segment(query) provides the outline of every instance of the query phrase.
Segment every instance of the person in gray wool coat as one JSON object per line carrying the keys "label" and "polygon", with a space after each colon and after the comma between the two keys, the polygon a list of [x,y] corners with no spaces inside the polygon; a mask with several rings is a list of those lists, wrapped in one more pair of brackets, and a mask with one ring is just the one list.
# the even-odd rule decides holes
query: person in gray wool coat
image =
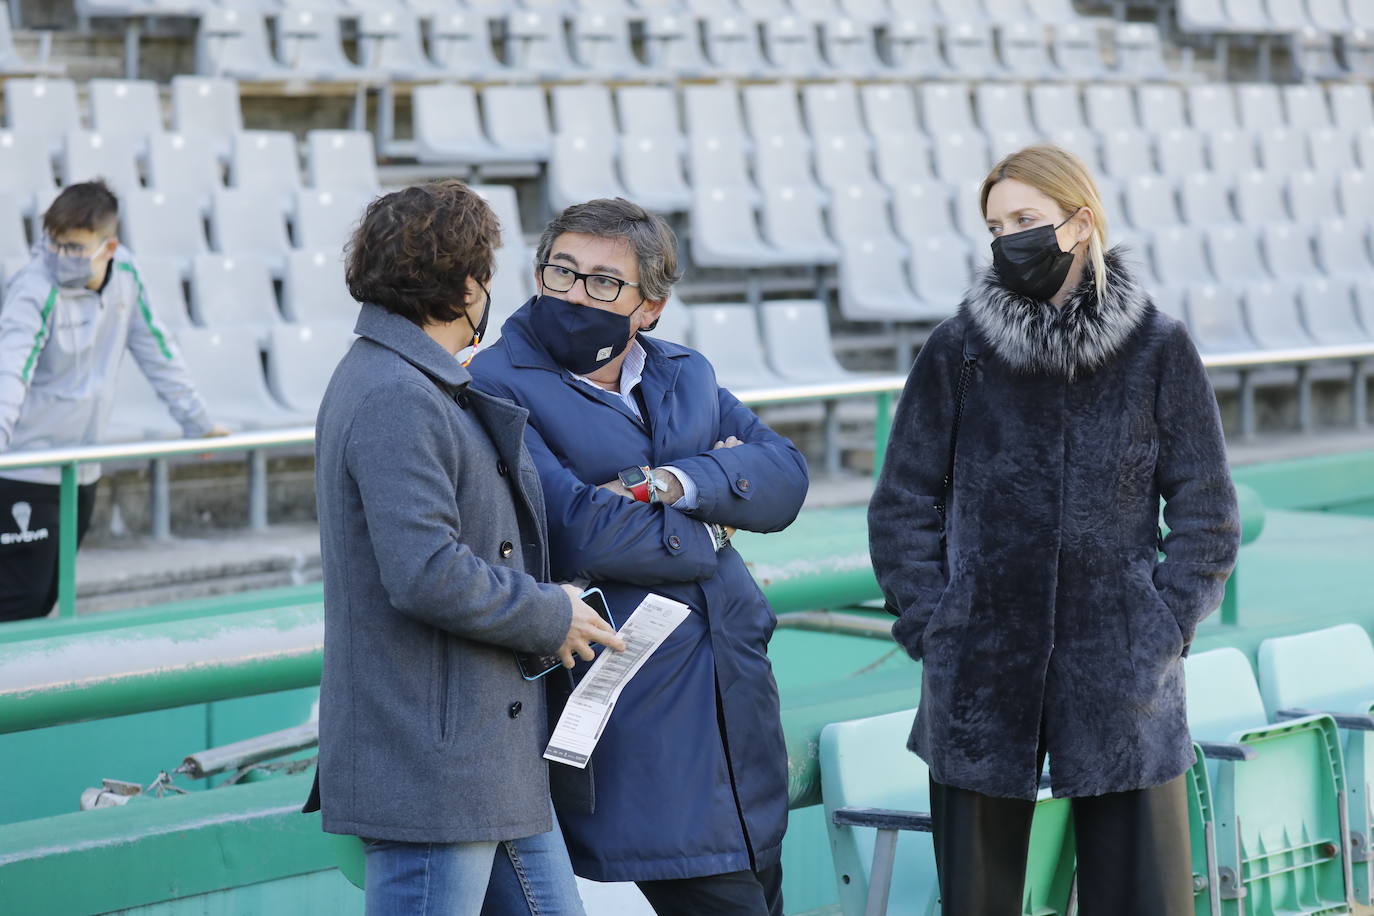
{"label": "person in gray wool coat", "polygon": [[[1187,723],[1183,661],[1199,621],[1218,607],[1240,543],[1238,513],[1214,391],[1184,325],[1158,311],[1135,279],[1124,248],[1106,249],[1106,216],[1093,179],[1080,160],[1055,146],[1035,146],[1007,156],[984,181],[981,196],[994,256],[954,315],[937,327],[919,353],[896,412],[886,459],[868,512],[872,562],[890,610],[899,615],[893,635],[923,667],[919,707],[908,747],[929,764],[933,834],[944,912],[967,916],[1019,914],[1031,817],[1047,753],[1054,796],[1072,798],[1079,866],[1079,902],[1083,916],[1169,916],[1193,912],[1185,775],[1195,758]],[[1160,497],[1169,534],[1160,536]]]}
{"label": "person in gray wool coat", "polygon": [[323,830],[364,839],[367,916],[583,916],[564,840],[553,819],[543,749],[548,739],[543,683],[523,677],[516,653],[560,656],[565,667],[593,658],[592,640],[622,652],[625,643],[580,597],[582,589],[549,583],[548,537],[540,479],[522,439],[529,411],[476,389],[460,357],[477,347],[486,328],[500,224],[480,195],[455,180],[444,180],[384,194],[369,205],[346,248],[348,288],[360,305],[355,341],[334,372],[316,419],[316,486],[323,568],[324,636],[317,774],[305,811],[320,810]]}

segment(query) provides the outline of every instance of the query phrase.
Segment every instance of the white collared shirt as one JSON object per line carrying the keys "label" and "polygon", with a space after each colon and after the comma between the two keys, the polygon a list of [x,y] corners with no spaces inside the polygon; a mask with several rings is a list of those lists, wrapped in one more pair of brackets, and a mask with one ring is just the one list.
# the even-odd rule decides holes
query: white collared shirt
{"label": "white collared shirt", "polygon": [[[610,392],[583,374],[575,377],[597,390],[618,396],[635,417],[643,421],[643,417],[637,401],[633,396],[633,389],[641,383],[647,355],[644,349],[637,340],[631,340],[621,367],[618,392]],[[699,496],[697,486],[687,474],[672,466],[663,466],[662,470],[672,474],[680,483],[684,495],[671,505],[673,509],[688,510],[697,508]]]}

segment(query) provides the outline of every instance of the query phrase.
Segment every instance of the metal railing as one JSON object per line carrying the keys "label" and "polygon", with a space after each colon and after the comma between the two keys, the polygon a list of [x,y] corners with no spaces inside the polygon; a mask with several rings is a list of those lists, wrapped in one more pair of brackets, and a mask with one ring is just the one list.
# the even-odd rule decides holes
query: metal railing
{"label": "metal railing", "polygon": [[1374,344],[1363,343],[1290,348],[1281,350],[1247,351],[1208,354],[1203,357],[1203,365],[1214,371],[1234,371],[1238,373],[1240,435],[1244,440],[1253,437],[1257,430],[1254,373],[1262,369],[1290,366],[1297,370],[1298,415],[1299,427],[1304,431],[1310,431],[1315,427],[1310,367],[1320,363],[1350,363],[1352,424],[1357,429],[1366,428],[1368,363],[1374,356]]}
{"label": "metal railing", "polygon": [[[77,467],[85,463],[138,459],[152,460],[151,514],[153,537],[170,537],[170,505],[167,458],[234,452],[247,452],[249,484],[249,529],[264,529],[267,524],[267,451],[313,444],[314,428],[303,427],[237,434],[215,439],[193,439],[101,445],[0,454],[0,471],[57,466],[61,468],[59,531],[58,617],[75,616],[76,583]],[[873,475],[878,475],[890,434],[894,395],[906,385],[904,374],[861,376],[847,381],[792,385],[734,392],[742,403],[759,406],[821,402],[826,406],[827,443],[835,443],[836,404],[843,400],[873,397],[876,404]],[[1366,407],[1365,361],[1374,359],[1374,344],[1345,345],[1205,355],[1202,363],[1210,370],[1238,370],[1242,376],[1242,431],[1253,418],[1253,403],[1247,408],[1247,382],[1250,372],[1267,367],[1294,365],[1301,369],[1316,362],[1350,362],[1352,366],[1352,406],[1356,427],[1363,427]]]}
{"label": "metal railing", "polygon": [[[246,452],[248,468],[248,516],[250,529],[259,530],[267,526],[267,452],[278,449],[308,446],[314,442],[314,428],[300,427],[269,431],[235,434],[219,438],[141,442],[15,452],[0,454],[0,475],[9,470],[58,466],[61,471],[58,543],[58,617],[75,616],[76,581],[77,469],[82,464],[124,460],[148,460],[152,463],[150,497],[153,536],[161,538],[170,536],[170,503],[167,458]],[[735,392],[742,402],[757,406],[821,401],[827,403],[827,425],[834,421],[833,405],[841,400],[874,397],[877,405],[875,428],[875,472],[887,445],[893,394],[905,384],[905,376],[885,375],[834,383],[803,385]]]}

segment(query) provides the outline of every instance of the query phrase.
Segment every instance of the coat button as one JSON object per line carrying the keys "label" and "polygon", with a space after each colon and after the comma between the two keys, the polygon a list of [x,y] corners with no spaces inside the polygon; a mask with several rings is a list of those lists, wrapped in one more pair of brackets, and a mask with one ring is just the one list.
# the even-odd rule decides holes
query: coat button
{"label": "coat button", "polygon": [[503,541],[500,546],[499,550],[501,558],[510,558],[513,554],[514,548],[512,542],[508,541]]}
{"label": "coat button", "polygon": [[737,486],[740,491],[746,492],[750,490],[751,484],[747,478],[739,478],[737,481]]}
{"label": "coat button", "polygon": [[680,536],[675,535],[671,535],[668,539],[668,544],[670,548],[676,550],[680,548],[681,544]]}
{"label": "coat button", "polygon": [[462,409],[467,410],[470,405],[469,397],[465,394],[460,394],[456,399],[458,406]]}
{"label": "coat button", "polygon": [[501,476],[507,476],[508,472],[508,467],[506,463],[503,459],[498,459],[497,466],[498,474]]}
{"label": "coat button", "polygon": [[508,711],[510,718],[514,719],[518,717],[522,711],[523,707],[521,701],[516,701],[509,705]]}

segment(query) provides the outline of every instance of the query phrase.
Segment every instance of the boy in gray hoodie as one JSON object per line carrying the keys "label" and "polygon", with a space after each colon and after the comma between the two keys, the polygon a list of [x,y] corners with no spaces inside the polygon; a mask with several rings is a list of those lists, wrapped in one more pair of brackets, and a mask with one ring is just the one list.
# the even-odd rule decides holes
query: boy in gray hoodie
{"label": "boy in gray hoodie", "polygon": [[[118,200],[101,181],[71,184],[58,195],[43,217],[43,236],[34,246],[32,259],[9,280],[0,312],[0,452],[89,445],[100,441],[113,405],[114,382],[126,348],[188,437],[223,435],[229,431],[211,422],[169,335],[154,316],[132,255],[117,239]],[[0,478],[0,621],[42,616],[49,612],[56,599],[60,470],[49,467],[5,471]],[[88,528],[100,466],[87,463],[78,469],[78,542]]]}

